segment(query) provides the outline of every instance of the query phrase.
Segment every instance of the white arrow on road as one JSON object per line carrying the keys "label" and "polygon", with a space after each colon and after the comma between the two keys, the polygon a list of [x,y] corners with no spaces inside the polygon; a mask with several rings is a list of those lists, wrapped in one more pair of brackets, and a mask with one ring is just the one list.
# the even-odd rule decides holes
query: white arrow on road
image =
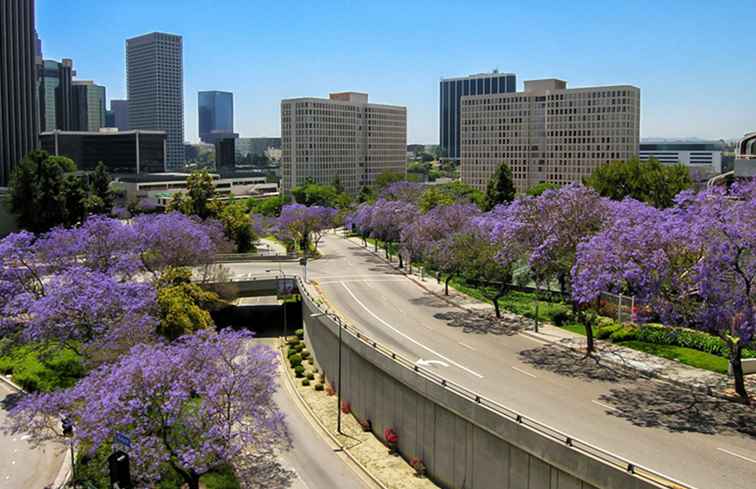
{"label": "white arrow on road", "polygon": [[446,363],[442,361],[436,360],[428,360],[418,359],[415,364],[418,366],[423,367],[429,367],[434,365],[438,365],[444,367],[450,366]]}

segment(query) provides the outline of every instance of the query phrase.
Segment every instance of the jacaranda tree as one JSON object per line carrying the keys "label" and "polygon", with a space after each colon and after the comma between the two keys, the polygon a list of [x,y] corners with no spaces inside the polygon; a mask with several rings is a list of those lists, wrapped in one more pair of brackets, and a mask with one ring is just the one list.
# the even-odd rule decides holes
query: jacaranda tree
{"label": "jacaranda tree", "polygon": [[278,238],[295,246],[300,246],[305,254],[309,249],[310,245],[314,246],[316,253],[318,244],[322,237],[323,233],[334,225],[334,219],[337,213],[336,209],[328,207],[314,206],[307,207],[301,204],[290,204],[282,207],[280,215],[277,219],[275,226],[275,233]]}

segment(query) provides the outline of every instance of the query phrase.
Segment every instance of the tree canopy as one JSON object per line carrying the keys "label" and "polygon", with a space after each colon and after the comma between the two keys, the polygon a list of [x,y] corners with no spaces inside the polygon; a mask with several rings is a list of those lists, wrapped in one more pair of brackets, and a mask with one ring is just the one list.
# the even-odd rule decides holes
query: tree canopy
{"label": "tree canopy", "polygon": [[514,201],[515,195],[515,190],[510,167],[506,163],[502,163],[491,178],[487,185],[486,190],[484,206],[484,210],[491,210],[497,205]]}

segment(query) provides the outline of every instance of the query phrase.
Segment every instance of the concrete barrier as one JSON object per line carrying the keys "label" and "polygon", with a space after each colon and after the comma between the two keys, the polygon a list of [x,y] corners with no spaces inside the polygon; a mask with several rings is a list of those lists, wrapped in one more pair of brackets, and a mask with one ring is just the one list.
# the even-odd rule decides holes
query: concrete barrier
{"label": "concrete barrier", "polygon": [[[753,359],[742,359],[741,362],[744,375],[756,374],[756,358]],[[733,373],[732,365],[728,363],[728,372],[731,377]]]}
{"label": "concrete barrier", "polygon": [[[454,384],[417,365],[375,342],[348,324],[342,331],[342,399],[350,403],[352,412],[361,420],[369,419],[376,435],[382,439],[384,428],[393,428],[399,436],[398,450],[407,460],[417,457],[426,464],[430,478],[441,487],[451,489],[617,489],[684,488],[688,486],[567,435]],[[338,332],[341,322],[324,312],[299,280],[305,326],[306,341],[317,363],[335,388],[341,380],[338,374]]]}

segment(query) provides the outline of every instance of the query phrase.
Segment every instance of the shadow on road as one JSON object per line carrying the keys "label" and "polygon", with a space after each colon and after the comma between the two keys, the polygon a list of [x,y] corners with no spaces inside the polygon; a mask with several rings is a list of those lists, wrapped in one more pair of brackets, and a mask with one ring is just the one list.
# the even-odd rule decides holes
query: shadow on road
{"label": "shadow on road", "polygon": [[523,350],[519,354],[520,360],[534,368],[547,370],[557,374],[586,381],[621,382],[630,381],[639,378],[639,374],[575,352],[570,350],[550,345],[527,350]]}
{"label": "shadow on road", "polygon": [[629,387],[615,388],[600,397],[601,401],[618,409],[608,413],[622,418],[637,426],[662,428],[674,432],[692,432],[708,434],[738,433],[756,438],[756,413],[753,408],[734,402],[719,399],[672,385],[655,382],[643,382]]}
{"label": "shadow on road", "polygon": [[464,333],[475,334],[483,334],[504,335],[511,336],[518,333],[522,328],[522,323],[504,318],[498,319],[494,317],[482,317],[469,312],[457,311],[447,311],[434,314],[434,318],[441,320],[446,321],[447,325],[454,328],[461,328]]}

